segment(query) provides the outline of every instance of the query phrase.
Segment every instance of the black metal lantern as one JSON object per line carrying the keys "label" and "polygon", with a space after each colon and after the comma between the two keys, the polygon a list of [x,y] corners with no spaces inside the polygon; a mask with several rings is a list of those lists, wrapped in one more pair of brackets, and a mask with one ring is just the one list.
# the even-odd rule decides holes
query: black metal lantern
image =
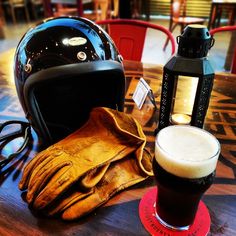
{"label": "black metal lantern", "polygon": [[158,130],[159,130],[172,124],[187,124],[202,128],[209,103],[211,91],[213,86],[214,72],[207,57],[208,50],[213,46],[214,40],[205,26],[201,25],[188,25],[180,36],[177,37],[178,49],[177,55],[175,55],[164,65],[160,111]]}

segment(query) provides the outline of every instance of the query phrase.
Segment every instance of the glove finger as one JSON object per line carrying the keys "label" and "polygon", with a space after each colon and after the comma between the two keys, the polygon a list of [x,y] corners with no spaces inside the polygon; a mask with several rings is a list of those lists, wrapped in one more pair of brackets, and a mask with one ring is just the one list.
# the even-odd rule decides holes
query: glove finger
{"label": "glove finger", "polygon": [[74,184],[78,179],[81,176],[77,176],[76,169],[71,165],[65,167],[60,169],[52,175],[42,191],[38,194],[34,200],[33,204],[33,208],[40,210],[50,206],[56,199],[60,198],[60,196],[68,190],[70,186]]}
{"label": "glove finger", "polygon": [[84,198],[87,197],[93,193],[94,191],[93,189],[87,192],[83,192],[77,191],[73,188],[73,190],[71,191],[67,191],[65,195],[64,193],[63,196],[50,207],[50,209],[47,208],[47,210],[43,212],[47,214],[45,215],[52,216],[57,215],[63,211],[67,208]]}
{"label": "glove finger", "polygon": [[85,198],[80,200],[81,201],[76,201],[73,205],[69,206],[61,215],[62,219],[67,221],[72,220],[78,219],[79,218],[90,213],[91,212],[96,208],[98,207],[104,202],[102,198],[101,200],[100,197],[97,193],[94,193]]}
{"label": "glove finger", "polygon": [[109,166],[109,164],[107,164],[100,167],[96,168],[92,170],[80,179],[80,186],[84,189],[89,189],[93,187],[99,182],[106,172]]}
{"label": "glove finger", "polygon": [[28,189],[31,189],[32,187],[35,183],[35,182],[39,180],[42,174],[44,174],[47,169],[52,167],[50,166],[55,162],[56,162],[53,157],[49,156],[48,157],[48,158],[43,160],[43,161],[36,166],[35,165],[35,169],[32,172],[30,178],[29,176],[28,185]]}
{"label": "glove finger", "polygon": [[49,181],[58,171],[67,166],[71,166],[71,162],[69,161],[62,162],[59,160],[54,160],[53,162],[46,166],[41,169],[41,172],[37,172],[37,174],[31,178],[29,185],[28,190],[26,197],[26,199],[29,204],[33,202],[34,198],[40,193]]}
{"label": "glove finger", "polygon": [[73,220],[81,217],[89,213],[95,209],[109,200],[113,195],[122,190],[126,188],[142,181],[148,177],[148,176],[143,173],[140,169],[135,158],[131,155],[130,157],[111,164],[108,170],[100,182],[96,185],[94,193],[76,202],[64,210],[61,217],[65,220]]}
{"label": "glove finger", "polygon": [[144,143],[141,147],[136,150],[135,155],[140,169],[146,174],[150,176],[154,176],[152,166],[153,156],[145,149],[144,148],[145,144]]}
{"label": "glove finger", "polygon": [[114,121],[114,122],[118,128],[122,133],[126,133],[133,136],[134,134],[135,138],[141,139],[145,139],[145,136],[143,132],[140,133],[140,129],[142,132],[142,128],[140,124],[131,116],[123,113],[124,112],[119,112],[115,110],[107,109],[106,110],[112,117]]}
{"label": "glove finger", "polygon": [[45,172],[49,169],[51,169],[52,165],[54,165],[57,163],[63,163],[63,160],[69,160],[66,153],[60,150],[59,152],[55,150],[51,151],[53,150],[49,151],[47,148],[48,152],[47,150],[48,157],[46,158],[34,168],[28,182],[28,189],[30,189],[35,183],[35,181],[39,181],[41,176],[45,174],[44,172]]}
{"label": "glove finger", "polygon": [[121,112],[107,108],[102,108],[100,107],[93,110],[92,110],[91,114],[91,118],[92,122],[90,122],[91,127],[90,129],[86,129],[88,135],[91,135],[91,130],[94,129],[95,134],[104,135],[104,137],[109,138],[113,137],[119,144],[121,142],[127,145],[137,146],[140,142],[141,143],[145,140],[145,136],[141,137],[138,136],[137,126],[137,122],[130,116]]}
{"label": "glove finger", "polygon": [[20,190],[26,190],[28,187],[30,177],[32,173],[36,166],[37,166],[44,161],[49,157],[47,153],[43,151],[44,152],[42,152],[36,156],[28,163],[24,169],[23,174],[18,186]]}
{"label": "glove finger", "polygon": [[[65,209],[69,207],[80,200],[90,195],[94,192],[92,188],[93,187],[99,182],[106,172],[109,166],[109,164],[108,164],[98,168],[97,168],[91,171],[83,177],[80,180],[79,186],[82,187],[83,191],[85,188],[86,190],[90,189],[90,191],[85,192],[75,191],[73,187],[73,193],[72,191],[68,191],[59,199],[58,204],[54,204],[53,208],[49,210],[47,210],[47,215],[52,216],[57,214],[61,212]],[[78,188],[77,185],[76,188]]]}

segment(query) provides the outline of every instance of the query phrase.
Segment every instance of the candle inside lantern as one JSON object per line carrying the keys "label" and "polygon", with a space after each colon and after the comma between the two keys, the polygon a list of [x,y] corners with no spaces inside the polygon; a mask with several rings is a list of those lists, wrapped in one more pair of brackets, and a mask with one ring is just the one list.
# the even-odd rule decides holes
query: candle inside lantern
{"label": "candle inside lantern", "polygon": [[191,120],[191,116],[186,114],[173,114],[171,117],[171,123],[174,125],[186,125],[190,124]]}

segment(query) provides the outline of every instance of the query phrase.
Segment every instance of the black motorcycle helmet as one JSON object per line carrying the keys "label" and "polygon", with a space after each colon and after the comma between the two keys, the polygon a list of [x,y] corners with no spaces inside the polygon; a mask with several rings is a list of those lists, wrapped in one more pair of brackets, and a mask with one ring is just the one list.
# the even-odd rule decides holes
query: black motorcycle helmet
{"label": "black motorcycle helmet", "polygon": [[122,111],[124,106],[125,84],[125,80],[124,71],[121,58],[113,42],[107,33],[100,27],[88,19],[73,17],[61,17],[47,19],[41,22],[34,27],[27,31],[19,43],[15,52],[14,73],[17,92],[19,99],[27,118],[39,137],[46,146],[50,145],[63,138],[83,125],[86,121],[92,108],[100,106],[108,107]]}

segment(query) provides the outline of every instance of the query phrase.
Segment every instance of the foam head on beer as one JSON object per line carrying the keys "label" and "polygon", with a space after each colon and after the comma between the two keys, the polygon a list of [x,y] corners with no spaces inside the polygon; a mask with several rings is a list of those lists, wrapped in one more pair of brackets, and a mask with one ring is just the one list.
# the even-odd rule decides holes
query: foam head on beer
{"label": "foam head on beer", "polygon": [[202,129],[196,127],[190,126],[172,125],[174,126],[169,126],[161,130],[158,134],[156,138],[155,151],[155,157],[160,166],[168,172],[177,176],[185,178],[200,178],[208,175],[212,173],[216,168],[218,158],[220,151],[220,145],[217,139],[213,135]]}

